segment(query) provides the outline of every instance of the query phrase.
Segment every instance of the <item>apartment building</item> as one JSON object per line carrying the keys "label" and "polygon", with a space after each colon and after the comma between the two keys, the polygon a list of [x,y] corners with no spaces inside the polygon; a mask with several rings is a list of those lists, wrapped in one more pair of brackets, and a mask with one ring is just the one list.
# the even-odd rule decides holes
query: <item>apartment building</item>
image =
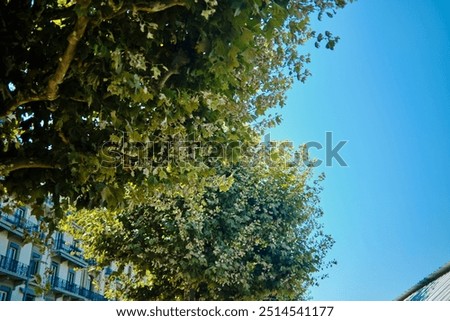
{"label": "apartment building", "polygon": [[423,279],[395,300],[402,301],[450,301],[450,262],[449,262],[443,266]]}
{"label": "apartment building", "polygon": [[44,234],[40,232],[39,224],[28,207],[16,208],[14,214],[8,214],[0,210],[0,301],[64,300],[95,301],[105,300],[103,293],[104,280],[107,270],[98,273],[90,272],[88,267],[94,264],[85,259],[77,241],[69,234],[55,231],[46,246],[39,246],[28,241],[30,232],[44,239]]}

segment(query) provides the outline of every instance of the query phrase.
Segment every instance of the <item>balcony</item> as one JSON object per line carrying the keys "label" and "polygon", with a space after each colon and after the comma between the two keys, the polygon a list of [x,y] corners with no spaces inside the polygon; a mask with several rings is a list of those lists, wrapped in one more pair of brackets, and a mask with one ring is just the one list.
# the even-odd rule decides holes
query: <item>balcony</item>
{"label": "balcony", "polygon": [[80,288],[80,295],[91,301],[106,301],[107,299],[102,295],[98,293],[92,291],[85,288]]}
{"label": "balcony", "polygon": [[80,289],[76,284],[72,283],[70,283],[66,280],[61,279],[57,277],[53,277],[51,280],[52,287],[55,292],[57,292],[68,295],[79,300],[83,300],[84,298],[79,294],[80,290]]}
{"label": "balcony", "polygon": [[61,279],[55,276],[52,280],[52,287],[54,291],[59,292],[80,300],[101,301],[107,300],[100,294],[79,286],[73,283],[71,283],[66,280]]}
{"label": "balcony", "polygon": [[24,216],[5,214],[7,213],[0,212],[0,228],[3,228],[7,230],[20,237],[23,237],[25,231],[29,233],[39,232],[39,225],[23,217]]}
{"label": "balcony", "polygon": [[55,253],[56,254],[60,256],[64,259],[69,261],[83,268],[88,266],[88,263],[84,258],[82,254],[82,250],[74,244],[67,244],[61,239],[56,242],[54,249]]}
{"label": "balcony", "polygon": [[14,279],[19,280],[26,280],[28,274],[29,266],[18,261],[7,257],[2,255],[0,255],[0,274],[5,274]]}

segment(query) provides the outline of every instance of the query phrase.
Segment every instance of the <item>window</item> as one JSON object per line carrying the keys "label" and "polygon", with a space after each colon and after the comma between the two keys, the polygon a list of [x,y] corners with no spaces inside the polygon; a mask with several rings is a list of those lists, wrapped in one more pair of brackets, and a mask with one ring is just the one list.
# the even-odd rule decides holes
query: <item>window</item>
{"label": "window", "polygon": [[19,251],[20,247],[17,244],[10,242],[7,250],[6,257],[6,265],[7,269],[13,272],[17,272],[18,267],[18,263]]}
{"label": "window", "polygon": [[13,260],[17,260],[19,256],[19,251],[20,247],[16,243],[10,242],[7,251],[7,255],[6,255],[8,259]]}
{"label": "window", "polygon": [[28,293],[26,294],[25,295],[24,301],[35,301],[35,296],[31,294]]}
{"label": "window", "polygon": [[14,217],[20,218],[24,218],[25,216],[25,209],[23,208],[17,208],[14,215],[16,216]]}
{"label": "window", "polygon": [[7,301],[8,292],[4,291],[5,290],[0,290],[0,301]]}
{"label": "window", "polygon": [[75,278],[75,272],[73,270],[69,270],[68,275],[67,281],[70,285],[74,284]]}
{"label": "window", "polygon": [[14,216],[16,224],[18,224],[22,223],[25,218],[25,216],[26,212],[24,208],[17,208],[14,214]]}
{"label": "window", "polygon": [[75,281],[75,273],[71,268],[68,272],[67,281],[67,290],[74,292],[75,292],[76,288]]}
{"label": "window", "polygon": [[56,233],[56,238],[55,242],[56,246],[58,249],[62,247],[64,244],[63,234],[59,232]]}
{"label": "window", "polygon": [[41,257],[42,256],[37,253],[33,252],[32,255],[30,262],[30,275],[34,275],[38,274],[39,270],[40,263]]}
{"label": "window", "polygon": [[52,285],[56,286],[58,281],[59,265],[59,264],[53,261],[52,260],[51,266],[51,270],[50,281]]}
{"label": "window", "polygon": [[10,288],[4,286],[0,286],[0,301],[9,301],[10,299],[10,295],[11,291]]}
{"label": "window", "polygon": [[89,290],[92,291],[94,290],[94,286],[93,283],[94,279],[93,276],[89,275]]}

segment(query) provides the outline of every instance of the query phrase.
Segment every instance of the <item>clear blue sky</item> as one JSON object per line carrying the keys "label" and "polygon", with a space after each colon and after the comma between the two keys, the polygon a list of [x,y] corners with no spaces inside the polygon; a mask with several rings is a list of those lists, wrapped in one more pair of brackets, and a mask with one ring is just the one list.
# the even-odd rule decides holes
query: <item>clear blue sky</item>
{"label": "clear blue sky", "polygon": [[[335,163],[333,167],[321,166],[316,170],[326,172],[326,179],[322,196],[325,230],[335,238],[336,244],[328,257],[337,259],[338,265],[328,271],[330,277],[311,293],[315,300],[392,300],[429,274],[450,260],[450,0],[415,0],[403,1],[381,0],[359,0],[338,13],[333,19],[327,19],[318,25],[319,29],[329,30],[342,38],[334,51],[311,49],[313,62],[309,67],[313,74],[306,84],[296,84],[288,94],[288,104],[281,112],[284,120],[279,127],[271,130],[271,139],[287,139],[299,144],[314,140],[325,144],[325,132],[332,131],[334,141],[349,140],[340,153],[350,167],[342,168]],[[323,159],[323,150],[311,154]]]}

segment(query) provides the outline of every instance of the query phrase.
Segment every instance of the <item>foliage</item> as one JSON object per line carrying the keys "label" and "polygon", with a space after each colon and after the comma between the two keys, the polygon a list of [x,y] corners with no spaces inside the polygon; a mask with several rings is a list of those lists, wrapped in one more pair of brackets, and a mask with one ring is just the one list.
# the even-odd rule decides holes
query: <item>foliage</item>
{"label": "foliage", "polygon": [[[295,77],[304,82],[309,73],[305,68],[310,56],[299,53],[299,47],[311,38],[332,50],[338,39],[329,32],[317,33],[310,26],[311,15],[331,15],[353,0],[172,0],[162,1],[136,0],[0,0],[0,195],[33,206],[34,215],[58,222],[67,208],[72,210],[67,227],[84,242],[87,256],[95,259],[101,267],[114,261],[119,271],[113,273],[110,296],[124,299],[301,299],[308,287],[316,282],[313,273],[322,270],[325,254],[333,242],[322,231],[316,219],[322,214],[318,204],[318,186],[308,184],[309,169],[286,165],[285,152],[270,154],[269,160],[255,146],[263,129],[279,123],[279,117],[267,117],[267,110],[284,105],[286,92]],[[47,197],[52,197],[54,211],[44,211],[42,205]]]}
{"label": "foliage", "polygon": [[[310,59],[298,53],[298,46],[316,35],[309,23],[311,14],[333,14],[335,9],[345,7],[347,0],[240,1],[190,0],[146,1],[116,0],[40,0],[28,1],[0,0],[0,192],[18,201],[33,205],[35,215],[44,215],[40,206],[49,194],[53,199],[55,214],[62,217],[62,201],[76,204],[77,208],[93,208],[105,205],[108,209],[123,208],[127,186],[137,186],[146,192],[183,194],[186,183],[201,191],[204,187],[226,183],[215,172],[216,163],[228,162],[230,157],[223,146],[232,142],[252,145],[258,134],[257,127],[252,126],[269,108],[284,104],[284,93],[291,83],[291,75],[303,81],[308,74],[303,65]],[[177,154],[179,138],[204,145],[201,166],[195,157],[183,158],[183,167],[169,155]],[[328,34],[316,36],[318,41],[326,41],[331,49],[337,39]],[[264,119],[264,125],[277,123],[278,119]]]}
{"label": "foliage", "polygon": [[69,217],[67,227],[81,239],[88,256],[95,258],[100,266],[114,264],[118,271],[110,275],[110,298],[133,300],[235,300],[302,299],[310,286],[316,284],[317,273],[327,264],[323,258],[334,241],[324,233],[317,219],[323,214],[318,204],[320,188],[317,181],[311,182],[311,171],[300,163],[292,162],[287,149],[283,148],[269,152],[261,150],[254,154],[259,156],[246,162],[242,161],[221,170],[225,175],[233,175],[233,184],[223,192],[217,187],[209,187],[200,196],[187,198],[153,195],[158,201],[138,206],[133,210],[125,212],[93,211],[75,213]]}

